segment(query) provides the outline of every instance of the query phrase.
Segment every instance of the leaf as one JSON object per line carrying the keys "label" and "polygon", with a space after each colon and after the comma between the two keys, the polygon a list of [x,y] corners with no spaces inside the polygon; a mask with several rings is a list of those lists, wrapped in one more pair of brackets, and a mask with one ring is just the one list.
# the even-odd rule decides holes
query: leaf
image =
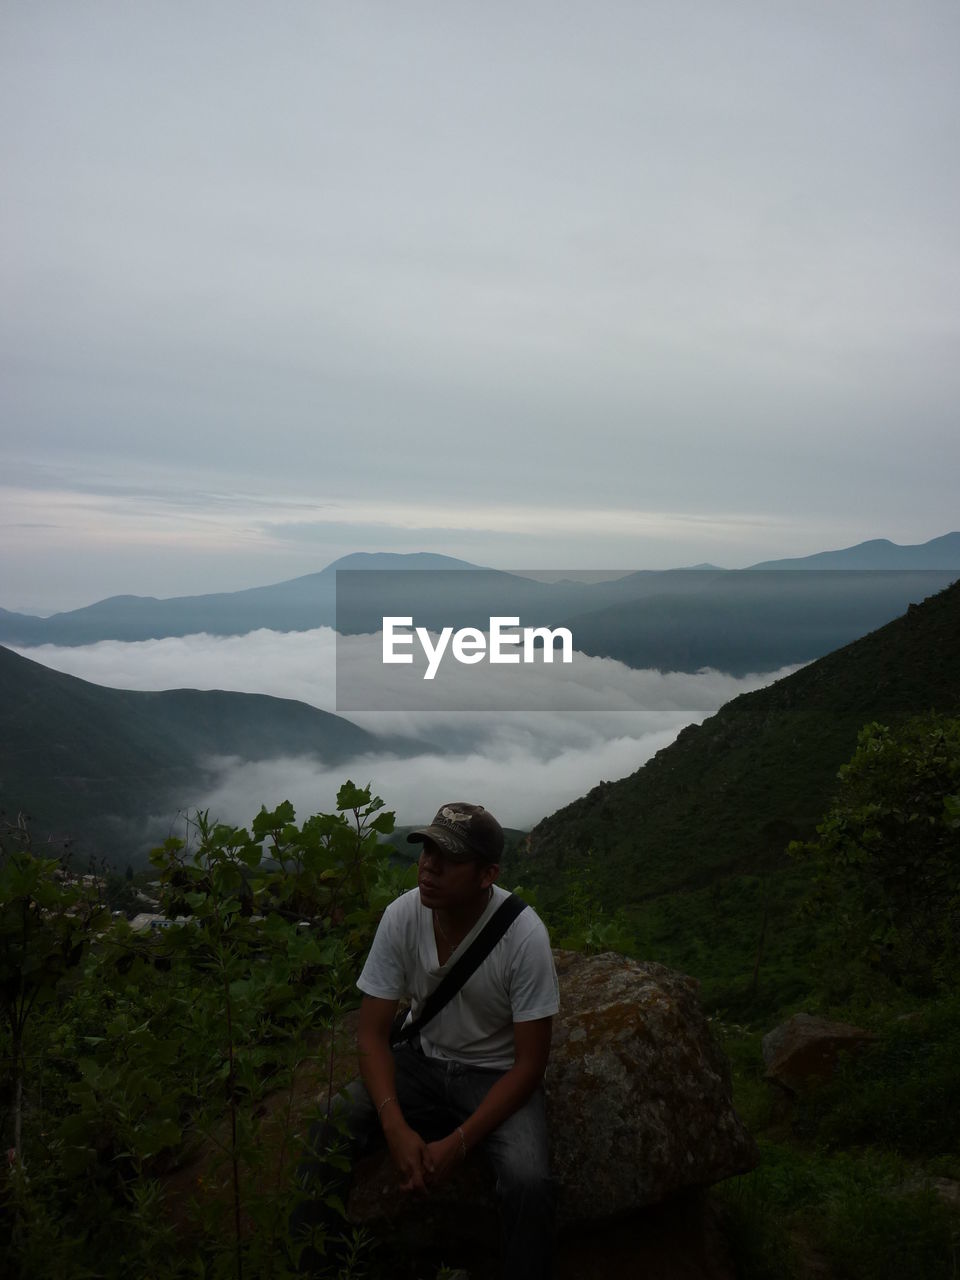
{"label": "leaf", "polygon": [[254,819],[252,826],[254,836],[259,843],[269,835],[295,822],[296,814],[294,807],[289,800],[284,800],[274,811],[268,811],[263,805]]}
{"label": "leaf", "polygon": [[239,855],[244,864],[250,869],[254,869],[258,867],[262,861],[263,853],[262,847],[258,843],[250,842],[239,851]]}
{"label": "leaf", "polygon": [[142,1158],[147,1158],[156,1154],[162,1149],[175,1146],[181,1141],[181,1128],[172,1120],[167,1117],[150,1121],[134,1130],[132,1145],[136,1154]]}
{"label": "leaf", "polygon": [[343,1217],[346,1218],[346,1210],[341,1196],[335,1193],[331,1193],[324,1197],[324,1204],[329,1208],[333,1209]]}
{"label": "leaf", "polygon": [[355,786],[352,781],[348,780],[338,790],[336,803],[338,811],[358,809],[362,809],[370,803],[370,790],[369,785],[362,789]]}

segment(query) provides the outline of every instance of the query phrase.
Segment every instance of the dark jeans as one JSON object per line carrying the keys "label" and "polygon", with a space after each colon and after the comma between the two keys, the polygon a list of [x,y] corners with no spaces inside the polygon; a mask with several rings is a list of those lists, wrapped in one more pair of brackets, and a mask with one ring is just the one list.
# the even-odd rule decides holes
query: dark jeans
{"label": "dark jeans", "polygon": [[[538,1089],[528,1101],[484,1140],[481,1147],[494,1168],[500,1212],[503,1255],[503,1280],[548,1280],[551,1270],[555,1209],[555,1186],[549,1170],[548,1140],[542,1089]],[[428,1142],[444,1137],[471,1115],[503,1072],[425,1057],[419,1049],[404,1044],[395,1050],[395,1093],[407,1123]],[[335,1101],[336,1128],[332,1134],[324,1121],[313,1125],[309,1137],[310,1150],[320,1153],[345,1132],[353,1158],[367,1154],[384,1143],[375,1108],[361,1079],[356,1079]],[[330,1178],[330,1165],[309,1156],[298,1168],[298,1180],[306,1190],[314,1178]],[[303,1234],[317,1219],[309,1202],[296,1211],[291,1222],[292,1235]]]}

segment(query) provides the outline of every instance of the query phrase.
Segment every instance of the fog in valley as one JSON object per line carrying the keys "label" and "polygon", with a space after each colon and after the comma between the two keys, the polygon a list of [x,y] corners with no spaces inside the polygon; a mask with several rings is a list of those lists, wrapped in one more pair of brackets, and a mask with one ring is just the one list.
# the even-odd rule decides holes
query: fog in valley
{"label": "fog in valley", "polygon": [[[456,798],[482,801],[508,826],[526,828],[600,783],[628,775],[670,742],[685,725],[705,719],[733,697],[760,688],[796,668],[738,678],[714,671],[689,674],[630,669],[617,661],[579,655],[565,677],[564,702],[574,710],[425,711],[358,711],[343,714],[375,734],[407,737],[416,753],[405,758],[393,751],[367,755],[329,769],[310,757],[258,761],[216,760],[216,783],[206,794],[184,798],[184,809],[206,808],[220,820],[247,824],[259,807],[291,799],[300,818],[333,806],[337,788],[348,775],[357,783],[370,782],[403,824],[421,821],[443,801]],[[335,632],[325,628],[307,632],[281,633],[265,630],[232,637],[197,635],[133,643],[106,641],[90,646],[21,648],[21,653],[52,668],[106,686],[130,689],[221,688],[299,700],[329,712],[335,710]],[[542,695],[556,688],[560,669],[541,667],[527,674],[540,682]]]}

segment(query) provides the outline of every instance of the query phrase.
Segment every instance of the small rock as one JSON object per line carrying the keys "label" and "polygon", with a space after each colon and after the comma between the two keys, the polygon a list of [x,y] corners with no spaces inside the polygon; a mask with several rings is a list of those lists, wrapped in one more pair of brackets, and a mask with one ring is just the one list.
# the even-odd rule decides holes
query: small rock
{"label": "small rock", "polygon": [[920,1175],[903,1181],[895,1190],[894,1195],[907,1195],[920,1191],[933,1191],[943,1203],[954,1210],[960,1210],[960,1182],[949,1178]]}
{"label": "small rock", "polygon": [[802,1012],[795,1015],[762,1038],[762,1054],[767,1068],[765,1077],[792,1092],[799,1091],[809,1081],[827,1079],[832,1075],[841,1053],[857,1052],[877,1038],[875,1034],[852,1025],[828,1020]]}

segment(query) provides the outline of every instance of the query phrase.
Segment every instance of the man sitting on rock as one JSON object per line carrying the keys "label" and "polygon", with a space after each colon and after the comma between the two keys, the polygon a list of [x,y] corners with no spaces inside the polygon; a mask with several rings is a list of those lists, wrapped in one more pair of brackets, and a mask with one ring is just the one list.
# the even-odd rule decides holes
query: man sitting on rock
{"label": "man sitting on rock", "polygon": [[[364,994],[357,1028],[361,1078],[348,1086],[341,1116],[359,1154],[385,1139],[406,1192],[427,1193],[479,1146],[494,1166],[502,1227],[504,1280],[537,1280],[550,1275],[555,1199],[549,1164],[542,1083],[550,1048],[552,1019],[559,1007],[557,978],[546,928],[530,906],[523,907],[457,992],[411,1037],[429,995],[461,958],[510,896],[496,884],[504,840],[499,822],[480,805],[457,802],[442,806],[430,825],[413,831],[407,841],[421,843],[417,887],[394,901],[385,911],[357,985]],[[407,1038],[399,1043],[393,1027],[400,1000],[410,997]],[[501,925],[521,905],[515,898],[500,918]]]}

